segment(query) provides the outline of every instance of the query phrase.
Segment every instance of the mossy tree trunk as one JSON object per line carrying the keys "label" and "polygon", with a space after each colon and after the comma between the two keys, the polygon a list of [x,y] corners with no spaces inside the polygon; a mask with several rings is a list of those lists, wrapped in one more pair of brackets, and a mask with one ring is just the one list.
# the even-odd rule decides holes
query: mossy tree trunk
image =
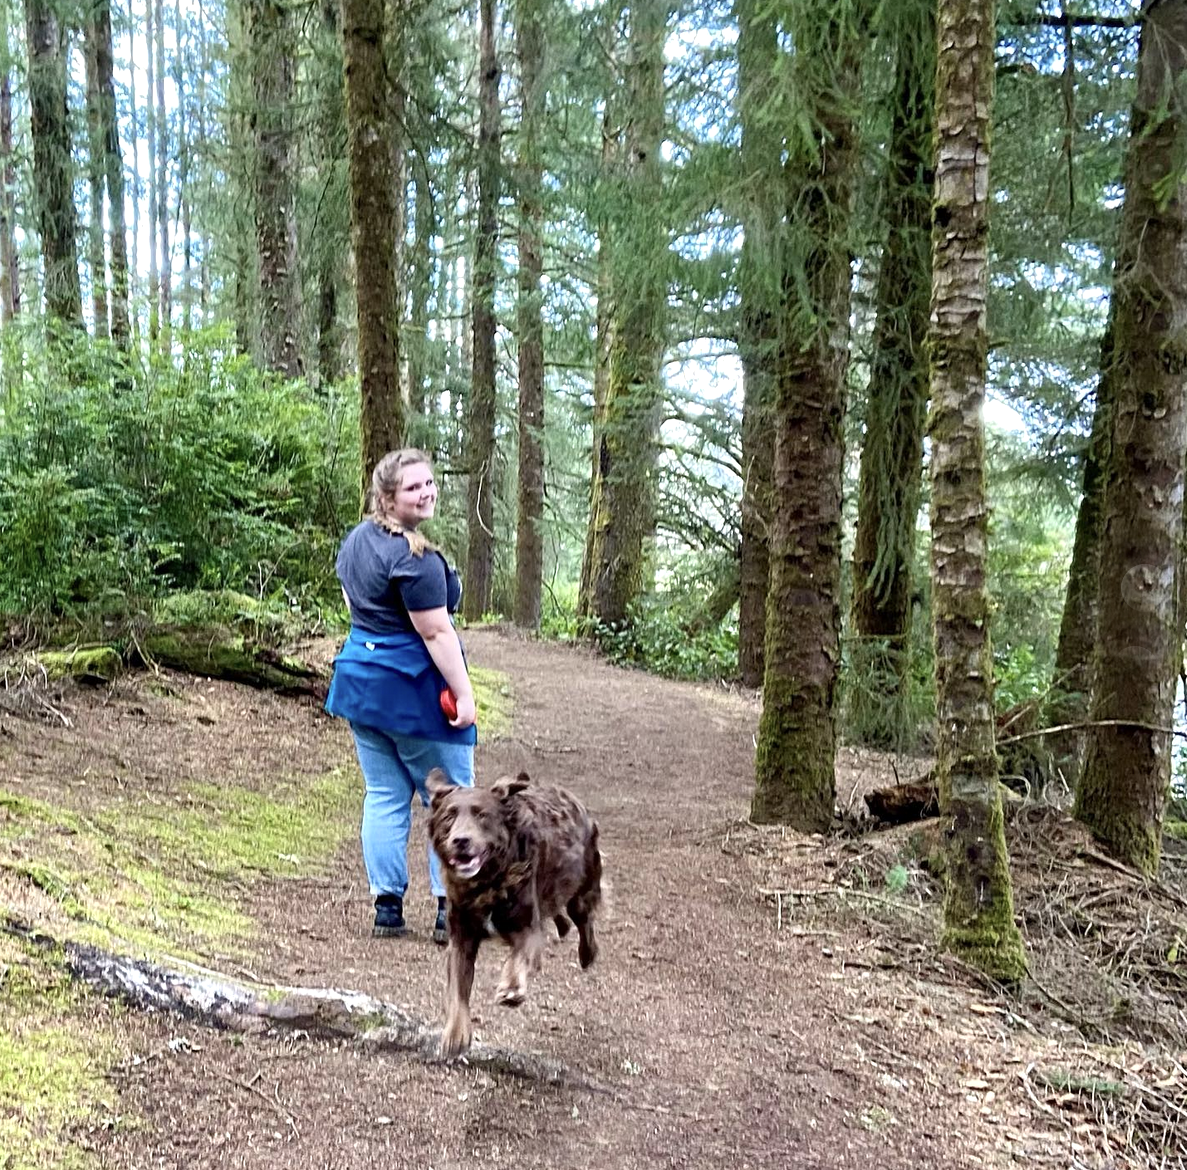
{"label": "mossy tree trunk", "polygon": [[372,469],[387,451],[400,447],[407,427],[399,379],[397,274],[395,268],[392,131],[387,115],[388,81],[384,51],[385,29],[385,0],[342,0],[342,25],[350,185],[352,240],[355,261],[362,476],[362,494],[365,499]]}
{"label": "mossy tree trunk", "polygon": [[[1083,456],[1082,493],[1077,519],[1069,574],[1057,645],[1050,698],[1045,713],[1048,726],[1084,723],[1090,708],[1094,649],[1097,629],[1100,586],[1100,563],[1105,486],[1112,440],[1113,380],[1112,322],[1101,345],[1101,368],[1089,441]],[[1053,766],[1071,790],[1078,786],[1087,731],[1075,728],[1052,735],[1048,742]]]}
{"label": "mossy tree trunk", "polygon": [[530,630],[539,628],[543,571],[543,540],[544,460],[543,451],[544,403],[544,339],[541,282],[543,267],[543,219],[542,196],[543,165],[540,144],[546,92],[542,75],[543,31],[540,0],[520,0],[516,28],[520,75],[522,112],[519,133],[518,193],[519,209],[518,321],[519,433],[518,502],[517,510],[515,624]]}
{"label": "mossy tree trunk", "polygon": [[88,244],[87,248],[94,336],[99,339],[111,336],[108,310],[104,204],[105,170],[103,155],[97,52],[94,23],[88,19],[85,23],[83,46],[86,83],[87,167],[89,203]]}
{"label": "mossy tree trunk", "polygon": [[986,566],[987,514],[985,491],[983,418],[988,342],[986,319],[988,276],[989,148],[993,96],[994,16],[992,0],[940,0],[937,13],[938,51],[936,86],[937,136],[930,347],[931,355],[931,566],[937,688],[936,769],[945,834],[947,885],[944,908],[944,945],[994,978],[1013,983],[1025,973],[1025,959],[1014,913],[995,750]]}
{"label": "mossy tree trunk", "polygon": [[25,7],[27,37],[29,102],[33,153],[33,175],[44,266],[44,296],[47,316],[53,321],[82,329],[82,306],[76,242],[77,215],[73,199],[73,169],[67,99],[66,29],[52,0],[27,0]]}
{"label": "mossy tree trunk", "polygon": [[[342,238],[340,228],[343,220],[329,212],[319,223],[318,237],[309,243],[316,250],[317,292],[317,368],[319,384],[325,388],[342,377],[343,332],[339,319],[339,296],[343,281],[343,259],[346,243]],[[339,37],[339,12],[336,0],[323,0],[320,14],[319,57],[323,58],[317,81],[317,115],[320,135],[312,147],[322,181],[333,185],[328,190],[340,192],[341,188],[335,176],[338,163],[337,139],[343,122],[341,79],[341,41]]]}
{"label": "mossy tree trunk", "polygon": [[665,124],[664,47],[669,11],[668,0],[642,0],[630,10],[623,120],[626,129],[618,172],[620,179],[613,187],[609,250],[611,317],[608,323],[608,372],[599,428],[595,428],[595,457],[585,593],[579,604],[582,614],[607,624],[624,622],[630,605],[645,589],[655,523],[658,422],[663,399],[661,365],[664,346],[668,264],[667,230],[663,221],[661,151]]}
{"label": "mossy tree trunk", "polygon": [[1125,198],[1114,283],[1113,375],[1115,396],[1112,451],[1105,496],[1092,720],[1075,813],[1113,855],[1149,875],[1157,871],[1160,859],[1161,825],[1170,782],[1172,736],[1163,730],[1171,725],[1182,632],[1177,623],[1176,575],[1180,562],[1187,421],[1184,379],[1187,372],[1187,190],[1181,165],[1187,134],[1187,0],[1157,0],[1146,9],[1139,48],[1138,80],[1125,173]]}
{"label": "mossy tree trunk", "polygon": [[744,482],[741,506],[738,655],[741,680],[747,686],[760,686],[763,677],[769,561],[768,539],[771,516],[771,481],[774,452],[772,416],[774,376],[778,346],[776,309],[780,294],[777,255],[780,209],[781,108],[776,103],[779,52],[774,9],[755,0],[736,0],[735,11],[738,27],[739,108],[742,134],[741,165],[745,186],[743,193],[744,237],[740,268],[741,310],[738,341],[745,389],[741,433]]}
{"label": "mossy tree trunk", "polygon": [[[0,323],[6,323],[15,319],[19,314],[21,302],[21,286],[15,238],[16,208],[16,171],[13,147],[13,102],[11,64],[7,59],[0,75]],[[9,42],[8,31],[8,10],[5,4],[0,17],[0,34],[6,53]]]}
{"label": "mossy tree trunk", "polygon": [[468,479],[468,545],[462,611],[467,621],[476,621],[489,609],[493,590],[494,536],[496,385],[496,321],[495,298],[499,232],[498,216],[501,162],[499,86],[500,69],[496,52],[496,6],[494,0],[479,0],[479,78],[478,205],[475,241],[472,312],[473,361],[470,395],[467,407],[466,432]]}
{"label": "mossy tree trunk", "polygon": [[110,303],[111,337],[121,349],[128,348],[131,333],[128,248],[125,215],[124,159],[121,152],[114,80],[114,58],[110,0],[93,0],[90,29],[94,39],[98,88],[98,112],[110,228],[110,270],[111,280]]}
{"label": "mossy tree trunk", "polygon": [[287,10],[275,0],[249,0],[248,9],[254,101],[251,115],[255,146],[256,224],[261,300],[261,339],[264,366],[287,377],[299,377],[302,367],[300,351],[299,288],[295,200],[293,110],[295,58]]}
{"label": "mossy tree trunk", "polygon": [[836,739],[834,701],[839,666],[843,441],[851,275],[849,229],[858,156],[856,123],[861,65],[872,5],[860,0],[824,7],[803,0],[790,6],[789,29],[795,44],[792,86],[799,107],[788,120],[783,183],[787,222],[780,250],[782,293],[773,414],[775,441],[763,701],[758,738],[752,816],[756,821],[785,823],[809,832],[827,829],[834,812]]}
{"label": "mossy tree trunk", "polygon": [[859,480],[858,516],[853,559],[852,622],[858,640],[854,661],[887,706],[873,718],[856,720],[878,746],[897,747],[906,721],[912,616],[912,575],[920,494],[928,380],[925,350],[931,287],[930,222],[934,173],[933,116],[935,65],[935,0],[903,0],[894,30],[897,43],[896,94],[884,195],[888,228],[876,289],[876,320]]}

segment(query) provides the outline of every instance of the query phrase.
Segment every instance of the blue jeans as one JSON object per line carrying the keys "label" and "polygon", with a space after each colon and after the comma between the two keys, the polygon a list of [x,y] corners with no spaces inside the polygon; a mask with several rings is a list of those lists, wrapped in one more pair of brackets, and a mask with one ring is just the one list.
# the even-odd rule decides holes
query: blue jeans
{"label": "blue jeans", "polygon": [[[408,882],[407,847],[411,824],[411,803],[418,792],[425,807],[430,803],[424,780],[433,767],[441,767],[452,783],[466,787],[473,786],[473,745],[445,743],[383,731],[351,722],[351,727],[366,789],[360,835],[371,895],[394,894],[404,897]],[[428,853],[431,890],[438,897],[445,896],[439,861],[430,844]]]}

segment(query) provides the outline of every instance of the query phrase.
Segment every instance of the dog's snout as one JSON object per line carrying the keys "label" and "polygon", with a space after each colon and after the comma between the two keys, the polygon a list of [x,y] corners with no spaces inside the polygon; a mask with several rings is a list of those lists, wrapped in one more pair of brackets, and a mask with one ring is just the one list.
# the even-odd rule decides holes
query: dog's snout
{"label": "dog's snout", "polygon": [[470,837],[463,835],[451,836],[451,843],[458,854],[467,854],[470,852],[472,843]]}

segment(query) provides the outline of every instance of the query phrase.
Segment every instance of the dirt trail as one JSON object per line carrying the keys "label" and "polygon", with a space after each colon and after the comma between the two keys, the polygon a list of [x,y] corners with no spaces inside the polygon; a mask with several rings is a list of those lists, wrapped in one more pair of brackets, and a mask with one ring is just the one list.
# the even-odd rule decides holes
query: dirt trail
{"label": "dirt trail", "polygon": [[[1006,1165],[1006,1152],[960,1085],[994,1044],[979,1031],[936,1027],[928,1002],[889,972],[850,963],[860,939],[776,927],[774,908],[760,894],[746,857],[725,846],[748,810],[757,704],[723,690],[672,683],[609,667],[586,652],[475,630],[466,637],[472,661],[507,673],[514,695],[514,732],[478,748],[479,781],[520,769],[574,789],[599,819],[611,893],[598,964],[587,974],[577,970],[574,940],[554,941],[526,1006],[514,1012],[492,1004],[502,948],[490,943],[480,953],[474,999],[479,1039],[561,1062],[592,1089],[547,1086],[461,1064],[446,1067],[293,1034],[241,1037],[131,1011],[117,1017],[127,1055],[112,1080],[119,1092],[110,1127],[92,1127],[81,1141],[110,1167],[366,1168],[491,1166],[905,1168]],[[260,941],[249,971],[263,981],[357,989],[405,1006],[424,1020],[437,1019],[443,992],[443,955],[427,939],[432,916],[423,863],[423,820],[418,813],[407,911],[414,932],[404,940],[373,940],[361,859],[354,839],[326,876],[272,881],[250,895]],[[351,759],[348,734],[310,708],[307,719],[343,762]]]}

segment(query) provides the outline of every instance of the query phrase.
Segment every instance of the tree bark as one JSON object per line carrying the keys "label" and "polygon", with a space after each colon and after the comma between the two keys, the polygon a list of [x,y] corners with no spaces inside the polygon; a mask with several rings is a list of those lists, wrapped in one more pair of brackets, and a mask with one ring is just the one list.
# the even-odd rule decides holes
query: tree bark
{"label": "tree bark", "polygon": [[858,516],[853,561],[853,625],[858,638],[855,664],[885,701],[886,709],[857,722],[868,728],[867,742],[883,747],[899,747],[906,722],[912,617],[912,577],[921,482],[928,374],[924,343],[927,332],[931,285],[930,218],[934,174],[932,152],[935,57],[935,0],[907,0],[898,11],[896,96],[885,188],[888,228],[876,289],[876,319],[859,482]]}
{"label": "tree bark", "polygon": [[77,216],[73,198],[73,172],[67,98],[66,32],[50,0],[28,0],[25,6],[28,49],[28,77],[31,126],[33,145],[33,171],[44,264],[46,314],[53,321],[82,330],[82,314],[76,240]]}
{"label": "tree bark", "polygon": [[986,565],[987,513],[985,494],[983,412],[988,346],[986,319],[988,276],[989,144],[993,91],[994,17],[992,0],[940,0],[938,7],[937,130],[931,319],[931,575],[937,685],[937,773],[946,844],[945,946],[1002,982],[1015,982],[1025,973],[1025,958],[1015,922],[995,749]]}
{"label": "tree bark", "polygon": [[665,126],[664,47],[669,12],[667,0],[642,0],[630,12],[625,108],[622,112],[626,127],[608,251],[612,316],[608,325],[609,368],[597,445],[590,521],[588,591],[581,604],[583,614],[608,625],[623,623],[632,602],[644,591],[649,563],[649,542],[654,534],[659,415],[663,399],[661,364],[664,347],[668,268],[667,237],[661,211],[662,179],[660,154]]}
{"label": "tree bark", "polygon": [[341,0],[353,250],[355,258],[362,473],[362,496],[365,500],[372,468],[387,451],[401,447],[407,425],[399,385],[398,301],[394,263],[391,127],[387,114],[388,82],[384,52],[384,0]]}
{"label": "tree bark", "polygon": [[778,347],[777,308],[780,295],[777,252],[782,135],[781,112],[776,105],[779,52],[774,9],[755,0],[736,0],[735,8],[738,25],[739,111],[742,131],[741,164],[744,181],[744,238],[740,268],[741,308],[739,346],[745,388],[741,434],[744,480],[741,504],[741,533],[738,646],[739,672],[743,686],[758,687],[762,682],[765,666],[766,607],[769,578],[769,537],[772,509],[772,477],[774,457],[773,400]]}
{"label": "tree bark", "polygon": [[408,338],[407,355],[410,410],[421,417],[432,411],[430,391],[429,352],[429,307],[432,296],[434,273],[434,240],[437,230],[437,216],[433,206],[433,193],[426,169],[427,161],[421,157],[414,172],[413,182],[414,198],[414,228],[415,240],[410,263],[410,325]]}
{"label": "tree bark", "polygon": [[[21,305],[21,285],[15,238],[16,202],[16,174],[13,150],[13,118],[11,76],[6,68],[0,79],[0,323],[7,323],[19,316]],[[8,45],[7,7],[3,20],[4,45]]]}
{"label": "tree bark", "polygon": [[149,316],[149,349],[154,350],[158,348],[161,327],[160,312],[160,273],[158,263],[159,169],[158,165],[157,110],[155,99],[155,71],[154,0],[145,0],[145,18],[146,80],[145,113],[147,132],[148,232],[149,265],[148,282]]}
{"label": "tree bark", "polygon": [[498,238],[498,209],[500,178],[500,147],[499,68],[495,47],[495,0],[480,0],[479,67],[478,209],[473,272],[473,366],[466,432],[468,479],[468,547],[462,613],[467,621],[476,621],[489,609],[493,585],[496,379],[495,344],[496,327],[495,296]]}
{"label": "tree bark", "polygon": [[539,0],[521,0],[516,19],[522,100],[519,161],[518,370],[519,382],[519,439],[515,624],[533,631],[540,627],[543,568],[543,543],[544,459],[542,442],[544,423],[544,339],[541,280],[543,269],[543,218],[542,197],[543,163],[540,149],[546,93],[541,74],[544,33]]}
{"label": "tree bark", "polygon": [[105,166],[101,121],[96,36],[93,21],[88,21],[85,28],[84,49],[86,84],[86,117],[88,137],[87,168],[89,194],[88,265],[90,271],[91,297],[94,337],[101,339],[110,337],[107,292],[107,272],[104,221]]}
{"label": "tree bark", "polygon": [[160,337],[162,351],[167,355],[171,353],[172,339],[172,261],[169,224],[170,219],[168,170],[169,148],[168,112],[165,100],[165,36],[163,0],[155,0],[156,67],[155,72],[156,95],[157,167],[157,225],[160,241],[159,293],[160,297]]}
{"label": "tree bark", "polygon": [[[1098,383],[1090,437],[1083,456],[1082,489],[1054,667],[1050,698],[1044,715],[1048,725],[1081,724],[1088,720],[1093,679],[1093,657],[1097,631],[1100,588],[1100,564],[1105,486],[1112,441],[1113,398],[1112,377],[1113,355],[1112,324],[1111,320],[1101,346],[1101,374]],[[1054,734],[1048,741],[1052,764],[1072,792],[1078,787],[1087,729],[1076,729]]]}
{"label": "tree bark", "polygon": [[291,129],[295,62],[287,12],[277,0],[250,0],[248,5],[254,102],[251,118],[255,150],[256,228],[261,294],[261,343],[264,366],[289,378],[301,375],[299,303],[295,209],[294,137]]}
{"label": "tree bark", "polygon": [[1123,724],[1090,728],[1075,813],[1115,857],[1148,875],[1158,871],[1162,820],[1171,775],[1172,736],[1149,728],[1170,726],[1183,636],[1176,620],[1187,428],[1184,376],[1187,372],[1187,190],[1181,167],[1182,144],[1187,133],[1187,0],[1155,0],[1146,10],[1139,47],[1138,80],[1126,166],[1125,195],[1114,281],[1113,353],[1110,371],[1115,397],[1111,460],[1105,495],[1092,721],[1119,720]]}
{"label": "tree bark", "polygon": [[868,4],[858,2],[827,11],[805,0],[792,8],[793,88],[800,105],[789,134],[783,191],[786,202],[786,230],[780,243],[782,292],[773,414],[775,442],[763,701],[756,756],[756,783],[751,814],[756,821],[785,823],[809,832],[827,830],[834,813],[836,739],[834,697],[839,666],[843,436],[851,274],[848,234],[858,154],[855,115],[862,53],[867,41]]}
{"label": "tree bark", "polygon": [[[323,388],[342,377],[342,332],[339,322],[339,290],[342,280],[342,249],[337,227],[329,228],[329,222],[338,223],[338,219],[327,207],[324,219],[319,218],[317,237],[311,241],[317,257],[317,366],[319,383]],[[342,97],[339,79],[341,72],[341,43],[338,27],[338,8],[336,0],[323,0],[321,7],[321,52],[328,58],[318,76],[318,107],[319,139],[313,148],[321,181],[328,183],[337,163],[335,145],[342,123]]]}
{"label": "tree bark", "polygon": [[110,304],[111,338],[122,349],[127,349],[130,337],[129,270],[125,207],[124,163],[120,143],[114,78],[112,25],[110,0],[93,0],[91,31],[94,38],[98,87],[98,112],[110,228],[110,271],[111,281]]}

